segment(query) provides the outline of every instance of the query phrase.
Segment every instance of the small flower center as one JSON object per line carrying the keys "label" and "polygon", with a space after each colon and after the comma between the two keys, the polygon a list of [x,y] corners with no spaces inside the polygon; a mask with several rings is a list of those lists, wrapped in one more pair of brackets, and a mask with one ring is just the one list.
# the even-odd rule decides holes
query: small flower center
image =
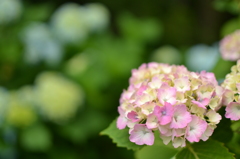
{"label": "small flower center", "polygon": [[166,111],[162,111],[162,113],[161,111],[162,115],[166,115]]}

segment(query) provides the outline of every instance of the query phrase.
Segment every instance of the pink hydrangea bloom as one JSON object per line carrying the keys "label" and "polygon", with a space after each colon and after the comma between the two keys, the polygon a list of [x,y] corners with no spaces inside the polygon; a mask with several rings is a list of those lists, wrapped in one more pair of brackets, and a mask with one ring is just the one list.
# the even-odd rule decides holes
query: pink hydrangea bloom
{"label": "pink hydrangea bloom", "polygon": [[236,60],[240,59],[240,45],[239,47],[240,39],[240,30],[236,30],[236,31],[228,35],[221,40],[220,45],[220,51],[223,59],[233,61],[238,61]]}
{"label": "pink hydrangea bloom", "polygon": [[191,142],[199,142],[199,140],[207,140],[212,134],[217,125],[221,119],[221,117],[216,111],[221,108],[223,99],[222,95],[225,90],[220,86],[219,86],[213,73],[203,71],[199,73],[189,71],[183,66],[154,63],[143,64],[137,69],[132,70],[132,76],[130,77],[128,89],[123,91],[120,100],[120,105],[118,109],[120,115],[117,121],[117,126],[120,130],[128,126],[130,137],[130,141],[140,145],[151,145],[155,142],[153,132],[158,131],[164,144],[172,143],[174,147],[184,147],[187,140]]}

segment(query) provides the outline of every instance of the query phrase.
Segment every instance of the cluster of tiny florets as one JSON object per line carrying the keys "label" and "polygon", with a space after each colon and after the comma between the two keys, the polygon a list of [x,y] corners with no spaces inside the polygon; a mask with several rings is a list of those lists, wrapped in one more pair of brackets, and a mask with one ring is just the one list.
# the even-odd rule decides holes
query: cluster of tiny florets
{"label": "cluster of tiny florets", "polygon": [[220,45],[220,51],[223,59],[233,61],[238,61],[236,60],[240,59],[240,46],[239,48],[240,40],[240,30],[236,30],[236,31],[226,36],[221,40]]}
{"label": "cluster of tiny florets", "polygon": [[232,66],[231,71],[231,73],[227,74],[225,79],[223,83],[222,82],[222,87],[226,89],[223,95],[223,105],[227,106],[226,107],[226,112],[225,116],[226,118],[230,118],[232,120],[239,120],[240,118],[240,100],[239,96],[240,92],[240,60],[238,60],[236,65]]}
{"label": "cluster of tiny florets", "polygon": [[187,139],[190,142],[198,142],[201,140],[206,141],[212,134],[214,130],[221,119],[221,115],[216,112],[222,106],[222,95],[224,91],[222,87],[219,86],[213,73],[209,73],[204,71],[197,73],[188,71],[185,66],[182,66],[154,63],[149,63],[147,64],[143,64],[137,69],[132,70],[132,75],[129,81],[130,83],[128,89],[123,91],[120,100],[120,106],[117,108],[120,115],[117,120],[117,125],[118,129],[123,129],[127,126],[129,129],[130,141],[140,145],[152,145],[154,142],[154,131],[159,131],[161,140],[163,140],[164,144],[172,143],[174,147],[184,147]]}

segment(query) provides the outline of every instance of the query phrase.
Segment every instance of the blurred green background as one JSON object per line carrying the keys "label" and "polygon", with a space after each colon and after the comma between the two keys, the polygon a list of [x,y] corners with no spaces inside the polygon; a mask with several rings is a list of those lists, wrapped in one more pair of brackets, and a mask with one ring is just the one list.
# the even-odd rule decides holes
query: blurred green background
{"label": "blurred green background", "polygon": [[189,70],[196,71],[213,71],[219,81],[223,79],[234,63],[222,60],[218,48],[218,42],[226,35],[240,28],[239,15],[239,6],[237,0],[150,0],[146,1],[108,0],[95,1],[87,0],[72,1],[64,0],[53,1],[41,0],[0,0],[0,146],[0,159],[7,159],[72,159],[87,158],[91,159],[134,158],[134,153],[124,148],[117,148],[108,136],[100,136],[100,132],[108,126],[118,115],[117,109],[121,92],[127,88],[132,69],[136,68],[142,63],[153,61],[174,64],[186,65]]}

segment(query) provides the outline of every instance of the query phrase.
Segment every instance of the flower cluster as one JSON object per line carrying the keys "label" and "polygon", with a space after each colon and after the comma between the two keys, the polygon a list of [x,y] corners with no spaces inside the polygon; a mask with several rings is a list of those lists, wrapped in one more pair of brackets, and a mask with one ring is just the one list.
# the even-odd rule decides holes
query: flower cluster
{"label": "flower cluster", "polygon": [[25,59],[27,63],[32,64],[36,64],[42,61],[46,62],[47,64],[51,66],[55,66],[60,63],[61,60],[63,55],[63,49],[59,42],[54,38],[50,28],[47,24],[39,22],[32,22],[23,30],[21,36],[24,43],[25,55]]}
{"label": "flower cluster", "polygon": [[99,3],[90,3],[83,6],[80,5],[76,3],[66,3],[58,8],[53,14],[51,18],[50,24],[57,38],[61,42],[64,44],[78,44],[82,42],[87,39],[88,36],[92,33],[100,32],[104,31],[107,27],[109,22],[109,12],[107,8],[103,5]]}
{"label": "flower cluster", "polygon": [[220,45],[220,51],[223,59],[233,61],[238,61],[236,60],[240,59],[240,49],[239,45],[240,41],[239,39],[240,35],[240,30],[237,30],[231,34],[228,35],[221,40]]}
{"label": "flower cluster", "polygon": [[[33,102],[32,93],[32,87],[30,86],[24,86],[17,90],[13,90],[9,91],[5,90],[6,91],[1,90],[1,95],[4,95],[4,97],[6,101],[4,102],[5,106],[4,105],[5,108],[4,109],[2,105],[1,112],[3,109],[5,113],[2,120],[4,121],[4,120],[9,124],[16,127],[26,127],[32,125],[37,119],[37,113],[35,110]],[[3,104],[1,101],[0,103]]]}
{"label": "flower cluster", "polygon": [[132,70],[132,75],[130,79],[130,86],[122,94],[120,100],[120,105],[118,109],[120,115],[117,120],[117,125],[118,129],[124,129],[126,126],[129,127],[130,141],[140,145],[152,145],[154,142],[154,131],[160,131],[160,138],[163,140],[164,144],[168,144],[171,140],[174,147],[184,147],[187,139],[190,142],[198,142],[202,140],[206,141],[212,134],[214,130],[221,119],[221,115],[216,112],[222,105],[222,96],[224,89],[219,86],[213,73],[209,73],[204,71],[197,73],[189,71],[183,66],[153,63],[142,64],[138,69]]}
{"label": "flower cluster", "polygon": [[0,0],[0,25],[10,24],[11,23],[15,22],[19,19],[22,14],[23,10],[23,8],[21,0]]}
{"label": "flower cluster", "polygon": [[38,76],[36,80],[36,85],[34,89],[34,93],[36,100],[36,104],[39,109],[42,113],[44,115],[49,119],[55,122],[62,122],[66,121],[73,116],[74,116],[80,106],[82,105],[84,96],[82,88],[78,85],[69,80],[60,74],[59,74],[55,72],[44,72]]}
{"label": "flower cluster", "polygon": [[240,60],[238,60],[237,63],[237,65],[232,66],[231,71],[231,73],[227,74],[225,79],[223,83],[222,82],[222,87],[226,89],[223,95],[223,105],[227,106],[226,108],[226,112],[225,116],[226,118],[230,118],[232,120],[239,120],[240,118],[240,100],[239,96],[240,92]]}

